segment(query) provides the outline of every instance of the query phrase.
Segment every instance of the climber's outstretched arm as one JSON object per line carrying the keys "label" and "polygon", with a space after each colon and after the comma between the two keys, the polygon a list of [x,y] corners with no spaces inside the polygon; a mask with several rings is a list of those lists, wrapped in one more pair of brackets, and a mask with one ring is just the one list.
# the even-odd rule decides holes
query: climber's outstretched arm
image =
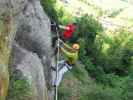
{"label": "climber's outstretched arm", "polygon": [[70,28],[62,25],[59,25],[59,28],[66,30],[70,30]]}
{"label": "climber's outstretched arm", "polygon": [[59,40],[63,45],[65,49],[66,49],[71,52],[71,51],[74,52],[75,50],[70,46],[65,43],[61,40]]}

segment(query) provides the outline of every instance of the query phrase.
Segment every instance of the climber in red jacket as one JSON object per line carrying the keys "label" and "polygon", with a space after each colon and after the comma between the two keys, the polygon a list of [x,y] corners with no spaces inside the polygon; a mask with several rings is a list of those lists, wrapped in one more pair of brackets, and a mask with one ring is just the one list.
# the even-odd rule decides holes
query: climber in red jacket
{"label": "climber in red jacket", "polygon": [[69,40],[72,36],[73,32],[74,32],[76,27],[75,24],[69,24],[65,26],[59,25],[59,28],[64,29],[64,31],[62,35],[63,40]]}
{"label": "climber in red jacket", "polygon": [[[64,41],[70,40],[71,39],[76,28],[76,21],[72,21],[74,22],[65,26],[61,25],[60,25],[56,22],[55,21],[51,21],[51,30],[53,33],[57,33],[58,30],[59,34],[59,38],[63,40]],[[55,47],[56,42],[58,38],[56,34],[53,34],[52,43],[52,47]],[[60,31],[60,29],[63,29],[63,32]]]}

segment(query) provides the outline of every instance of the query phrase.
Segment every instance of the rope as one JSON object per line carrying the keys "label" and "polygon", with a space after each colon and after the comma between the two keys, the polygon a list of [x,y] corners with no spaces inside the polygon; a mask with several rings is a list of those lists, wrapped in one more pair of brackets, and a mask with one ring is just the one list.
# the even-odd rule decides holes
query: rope
{"label": "rope", "polygon": [[[56,83],[58,79],[58,66],[59,62],[58,64],[59,60],[59,56],[60,56],[59,52],[60,46],[59,41],[60,43],[59,34],[57,27],[56,26],[57,38],[58,36],[57,45],[58,49],[57,53],[57,57],[56,68]],[[56,84],[55,91],[55,100],[58,100],[58,86]]]}

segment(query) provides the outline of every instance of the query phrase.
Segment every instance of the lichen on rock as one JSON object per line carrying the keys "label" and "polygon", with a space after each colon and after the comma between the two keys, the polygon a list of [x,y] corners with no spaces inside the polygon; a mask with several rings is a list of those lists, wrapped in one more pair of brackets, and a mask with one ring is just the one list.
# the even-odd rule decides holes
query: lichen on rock
{"label": "lichen on rock", "polygon": [[[10,9],[6,6],[8,2],[4,2],[0,1],[0,13],[1,11],[0,16],[0,100],[5,100],[7,93],[9,82],[9,76],[8,67],[9,59],[11,48],[11,43],[13,39],[12,37],[13,37],[15,33],[14,28],[15,25],[14,24],[12,18],[12,14],[10,13]],[[4,4],[7,8],[6,7],[5,9],[1,7],[3,6]],[[3,5],[1,5],[2,3]]]}

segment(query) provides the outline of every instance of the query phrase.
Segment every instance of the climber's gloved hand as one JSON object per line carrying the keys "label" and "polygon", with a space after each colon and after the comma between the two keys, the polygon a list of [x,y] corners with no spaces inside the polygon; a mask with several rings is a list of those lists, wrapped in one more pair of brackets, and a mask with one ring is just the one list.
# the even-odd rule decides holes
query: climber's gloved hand
{"label": "climber's gloved hand", "polygon": [[59,39],[60,44],[61,43],[64,43],[63,40]]}
{"label": "climber's gloved hand", "polygon": [[61,39],[57,39],[56,44],[57,47],[61,46],[59,47],[63,46],[63,41]]}
{"label": "climber's gloved hand", "polygon": [[64,43],[60,38],[59,41],[60,46],[61,48],[64,44]]}

